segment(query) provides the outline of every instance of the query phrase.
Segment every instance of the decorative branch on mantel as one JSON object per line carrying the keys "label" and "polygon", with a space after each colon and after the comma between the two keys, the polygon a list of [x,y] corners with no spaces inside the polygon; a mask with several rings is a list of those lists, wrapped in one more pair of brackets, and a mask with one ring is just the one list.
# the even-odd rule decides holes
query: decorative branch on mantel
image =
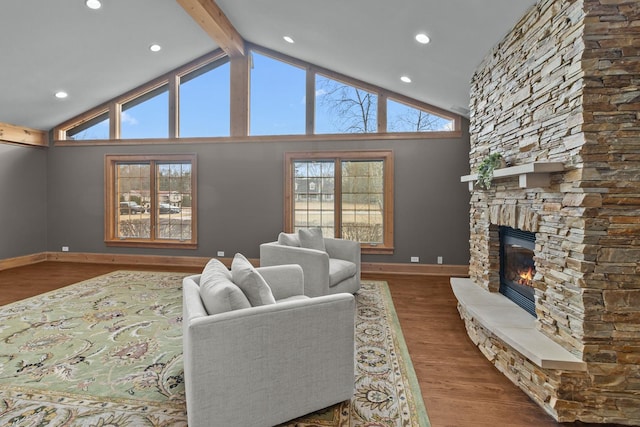
{"label": "decorative branch on mantel", "polygon": [[[494,170],[493,179],[507,178],[517,176],[519,179],[519,188],[525,188],[549,187],[550,182],[550,173],[565,171],[563,162],[533,162]],[[474,185],[478,178],[478,174],[471,174],[460,177],[460,182],[468,182],[469,187],[469,191],[473,191]]]}

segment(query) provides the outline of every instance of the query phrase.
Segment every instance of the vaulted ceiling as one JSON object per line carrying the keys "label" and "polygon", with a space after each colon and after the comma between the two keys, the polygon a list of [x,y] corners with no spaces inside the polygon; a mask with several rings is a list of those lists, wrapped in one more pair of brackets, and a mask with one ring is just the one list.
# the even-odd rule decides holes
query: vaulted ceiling
{"label": "vaulted ceiling", "polygon": [[[243,39],[456,113],[466,114],[469,98],[469,81],[482,58],[516,23],[536,0],[272,0],[217,0],[220,11]],[[181,5],[205,4],[212,0],[102,0],[103,6],[97,10],[86,8],[84,0],[16,0],[1,2],[0,10],[0,122],[36,129],[45,130],[219,47],[224,47],[225,40],[212,38]],[[413,37],[420,32],[428,34],[432,41],[426,45],[418,44]],[[163,47],[158,53],[151,52],[148,47],[156,42]],[[67,99],[58,99],[53,95],[60,90],[68,93]],[[404,75],[411,77],[412,83],[402,83],[399,78]],[[284,42],[283,35],[293,37],[295,44]]]}

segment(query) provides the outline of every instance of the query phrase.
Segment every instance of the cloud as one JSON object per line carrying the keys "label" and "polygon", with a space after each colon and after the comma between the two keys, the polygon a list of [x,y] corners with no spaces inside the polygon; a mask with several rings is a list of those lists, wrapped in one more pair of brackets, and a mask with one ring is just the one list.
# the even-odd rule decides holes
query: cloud
{"label": "cloud", "polygon": [[[315,97],[317,98],[326,95],[328,92],[324,89],[317,89],[315,93]],[[303,96],[301,100],[301,104],[305,105],[306,103],[306,96],[307,95]]]}
{"label": "cloud", "polygon": [[125,111],[124,110],[121,114],[121,123],[125,123],[131,125],[136,125],[139,123],[137,119]]}

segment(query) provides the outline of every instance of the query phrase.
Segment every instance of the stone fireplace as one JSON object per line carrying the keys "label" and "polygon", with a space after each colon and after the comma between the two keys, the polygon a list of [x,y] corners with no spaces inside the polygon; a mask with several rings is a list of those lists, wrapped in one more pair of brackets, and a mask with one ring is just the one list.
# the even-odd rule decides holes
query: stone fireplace
{"label": "stone fireplace", "polygon": [[[451,279],[459,309],[470,337],[491,362],[557,420],[640,425],[640,2],[619,0],[540,0],[480,65],[471,81],[470,154],[470,175],[461,178],[470,188],[470,279]],[[535,318],[500,294],[500,231],[505,226],[534,234],[533,258],[535,269],[531,282],[534,296]],[[500,152],[510,165],[496,170],[490,190],[474,186],[475,172],[485,155]]]}

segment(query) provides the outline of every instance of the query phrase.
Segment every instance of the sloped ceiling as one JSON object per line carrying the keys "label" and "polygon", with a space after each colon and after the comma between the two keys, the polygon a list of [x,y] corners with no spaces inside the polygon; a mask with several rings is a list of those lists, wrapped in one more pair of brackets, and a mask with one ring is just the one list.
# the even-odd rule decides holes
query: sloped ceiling
{"label": "sloped ceiling", "polygon": [[[357,0],[217,0],[218,4],[245,40],[458,113],[465,113],[469,99],[469,82],[474,70],[486,53],[511,29],[526,10],[535,4],[534,0]],[[89,10],[82,0],[16,0],[1,2],[0,10],[0,122],[42,130],[47,130],[68,119],[217,48],[215,43],[174,0],[104,0],[100,10]],[[413,39],[417,32],[426,32],[433,41],[427,45],[420,45]],[[60,101],[53,96],[58,89],[68,92],[69,98]],[[151,53],[148,48],[154,42],[164,47],[157,53]],[[403,74],[412,78],[412,83],[406,84],[398,80]],[[296,43],[290,45],[281,38],[286,35],[293,37]]]}

